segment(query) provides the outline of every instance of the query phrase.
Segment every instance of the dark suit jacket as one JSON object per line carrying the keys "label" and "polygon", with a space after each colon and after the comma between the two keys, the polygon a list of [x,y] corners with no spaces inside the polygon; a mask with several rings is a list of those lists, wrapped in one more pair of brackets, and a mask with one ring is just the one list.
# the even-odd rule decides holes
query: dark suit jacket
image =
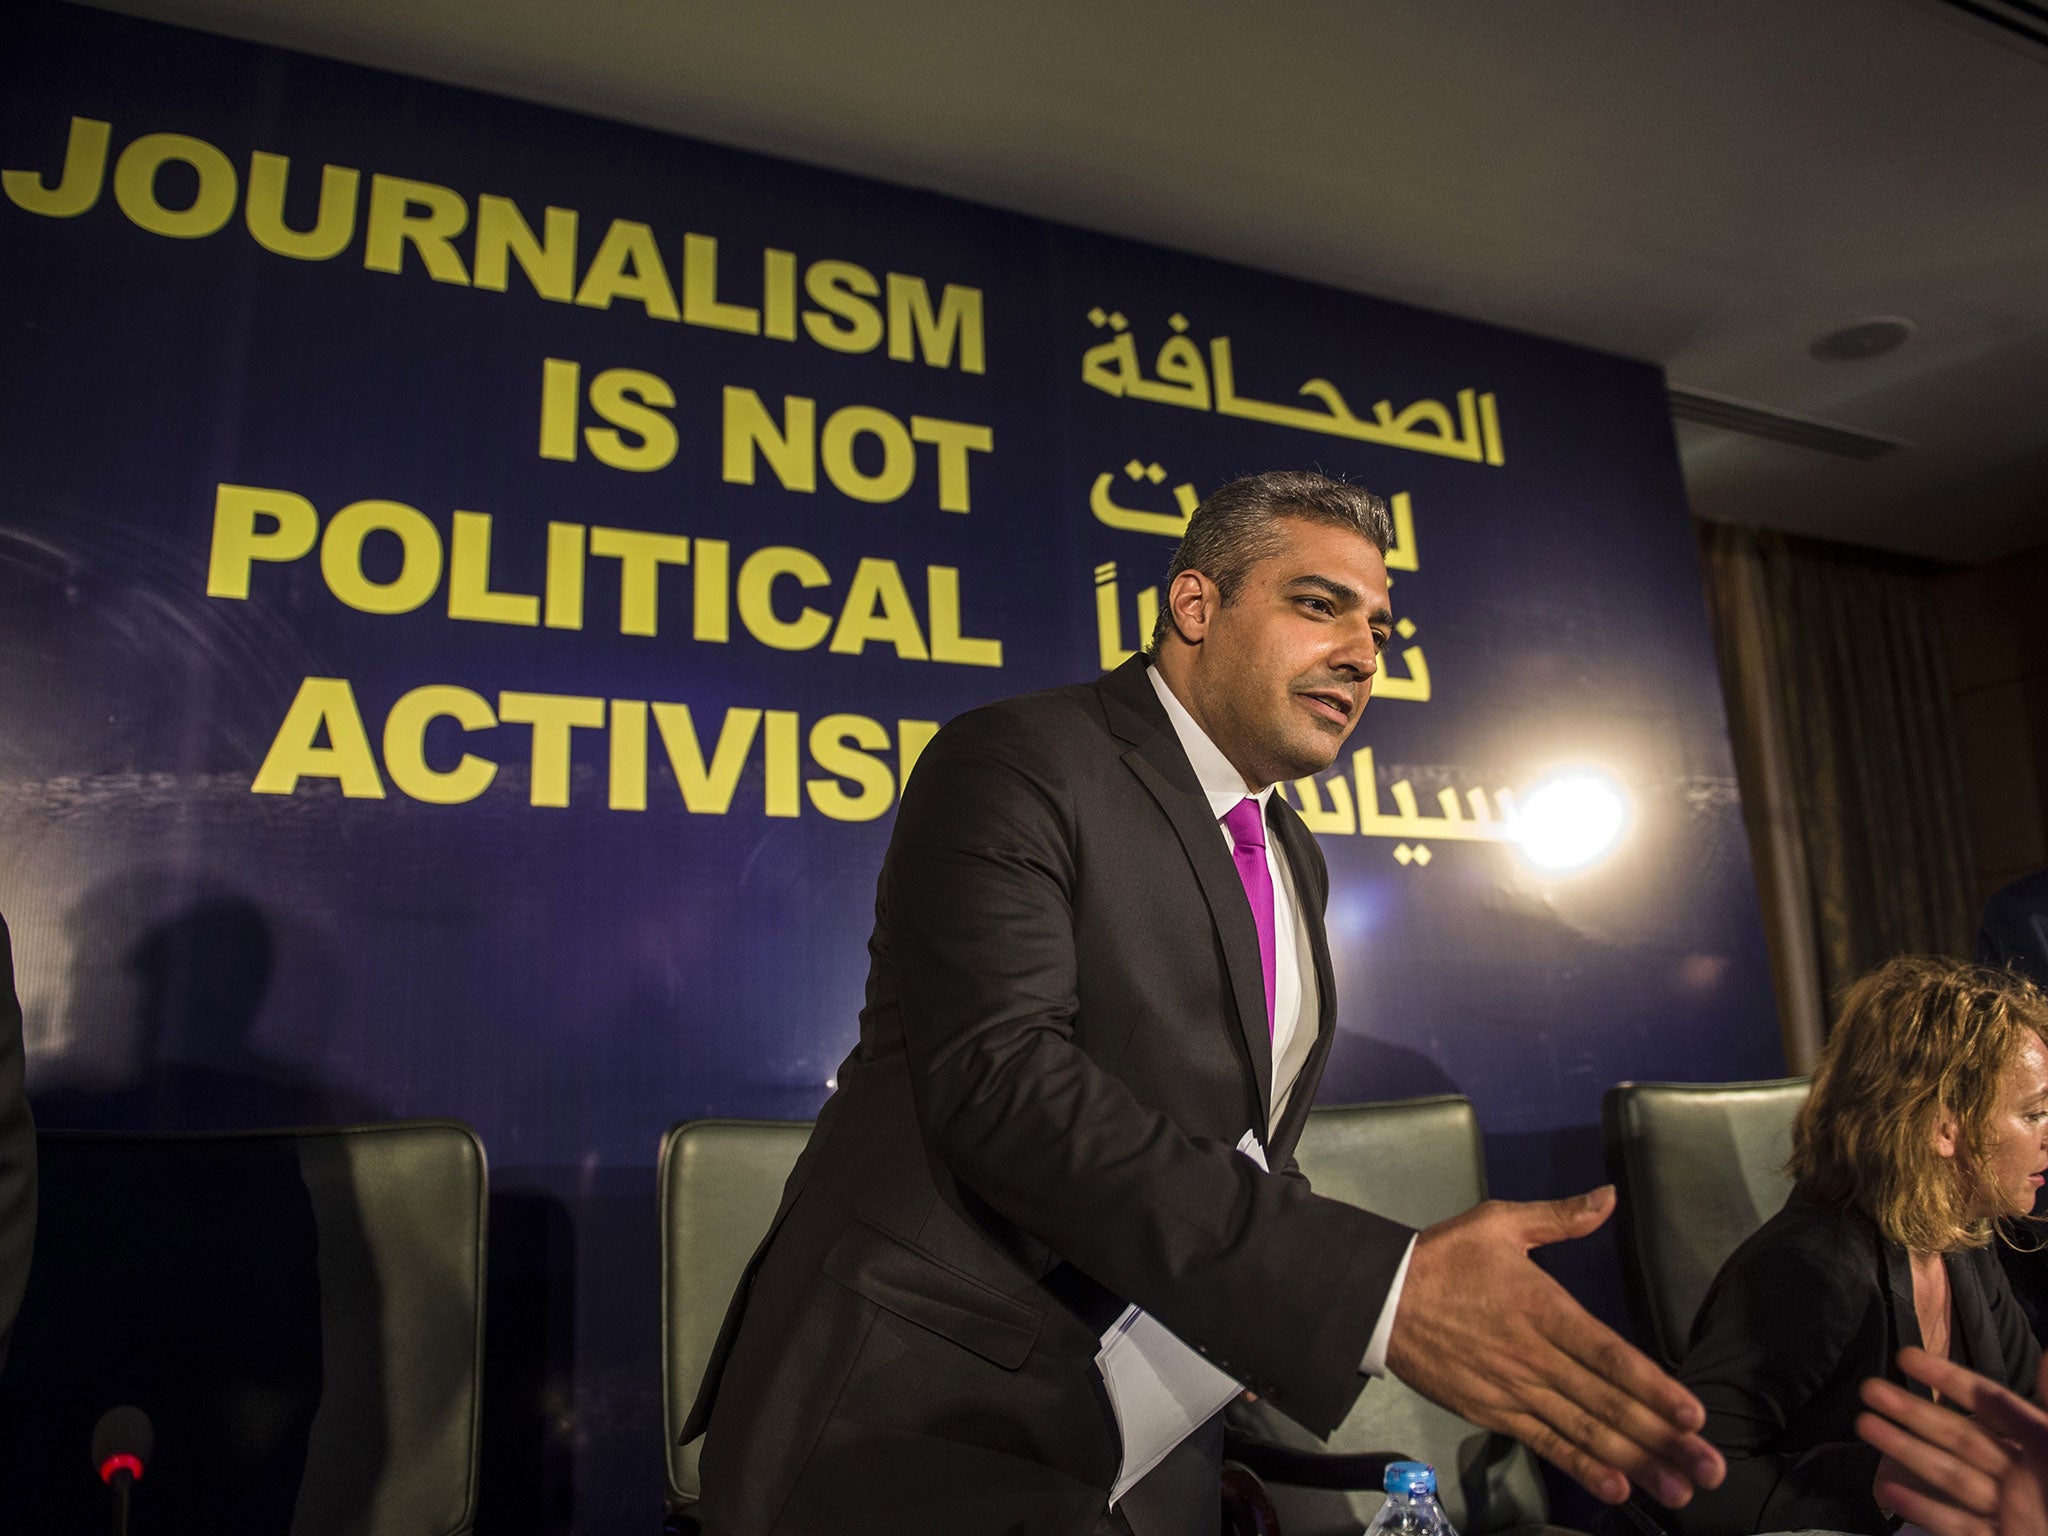
{"label": "dark suit jacket", "polygon": [[[1785,1208],[1729,1257],[1702,1304],[1678,1378],[1700,1398],[1707,1412],[1704,1436],[1724,1453],[1729,1471],[1720,1489],[1699,1491],[1686,1509],[1656,1515],[1669,1529],[1692,1536],[1809,1529],[1881,1533],[1891,1528],[1874,1501],[1872,1486],[1880,1454],[1854,1435],[1861,1381],[1882,1376],[1925,1396],[1927,1391],[1902,1377],[1895,1360],[1900,1348],[1921,1343],[1907,1254],[1861,1213],[1818,1204],[1795,1191]],[[1952,1295],[1951,1358],[2030,1396],[2040,1353],[1991,1249],[1960,1250],[1946,1257]]]}
{"label": "dark suit jacket", "polygon": [[4,919],[0,919],[0,1365],[4,1365],[8,1340],[25,1291],[35,1232],[37,1184],[35,1132],[24,1090],[25,1069],[21,1012],[15,992],[10,941]]}
{"label": "dark suit jacket", "polygon": [[[1233,1149],[1248,1127],[1266,1132],[1271,1066],[1259,954],[1251,911],[1216,822],[1138,659],[1098,682],[1008,701],[963,716],[938,733],[907,786],[879,883],[862,1030],[732,1306],[683,1438],[705,1431],[702,1516],[712,1536],[873,1531],[899,1536],[1094,1531],[1119,1460],[1119,1441],[1093,1361],[1101,1331],[1131,1300],[1319,1434],[1338,1424],[1364,1383],[1357,1368],[1411,1231],[1310,1191],[1291,1158],[1333,1035],[1333,982],[1321,920],[1328,882],[1312,836],[1276,796],[1268,820],[1295,873],[1315,949],[1320,1033],[1269,1148],[1270,1175]],[[1216,1437],[1201,1437],[1119,1506],[1140,1535],[1216,1528]]]}

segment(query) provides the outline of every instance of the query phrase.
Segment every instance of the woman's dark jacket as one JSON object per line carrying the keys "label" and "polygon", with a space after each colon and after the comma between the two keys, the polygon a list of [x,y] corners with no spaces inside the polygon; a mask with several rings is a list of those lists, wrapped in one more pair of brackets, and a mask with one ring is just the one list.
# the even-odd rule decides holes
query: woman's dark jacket
{"label": "woman's dark jacket", "polygon": [[[1723,1266],[1700,1307],[1679,1377],[1706,1409],[1704,1436],[1724,1454],[1729,1470],[1721,1488],[1699,1492],[1684,1510],[1657,1513],[1665,1527],[1684,1536],[1807,1530],[1884,1533],[1892,1526],[1875,1505],[1872,1486],[1880,1454],[1854,1435],[1861,1381],[1879,1375],[1926,1397],[1926,1389],[1903,1378],[1895,1361],[1901,1347],[1921,1344],[1907,1250],[1886,1240],[1863,1213],[1820,1204],[1795,1191],[1783,1210],[1748,1239]],[[2031,1397],[2041,1353],[1991,1248],[1960,1250],[1945,1257],[1952,1296],[1950,1358]]]}

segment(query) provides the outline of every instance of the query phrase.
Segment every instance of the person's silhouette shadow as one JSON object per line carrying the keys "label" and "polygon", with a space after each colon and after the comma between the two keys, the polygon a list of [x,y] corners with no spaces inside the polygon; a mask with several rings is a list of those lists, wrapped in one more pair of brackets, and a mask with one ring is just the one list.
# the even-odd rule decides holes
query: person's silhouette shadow
{"label": "person's silhouette shadow", "polygon": [[[377,1104],[348,1086],[325,1081],[256,1048],[252,1041],[278,969],[279,947],[273,922],[250,898],[234,893],[205,893],[166,915],[135,923],[156,882],[145,878],[89,893],[72,917],[78,940],[69,997],[68,1043],[92,1065],[62,1064],[58,1082],[32,1094],[38,1125],[51,1128],[175,1131],[362,1123],[388,1118]],[[110,957],[117,962],[119,977],[104,973]]]}

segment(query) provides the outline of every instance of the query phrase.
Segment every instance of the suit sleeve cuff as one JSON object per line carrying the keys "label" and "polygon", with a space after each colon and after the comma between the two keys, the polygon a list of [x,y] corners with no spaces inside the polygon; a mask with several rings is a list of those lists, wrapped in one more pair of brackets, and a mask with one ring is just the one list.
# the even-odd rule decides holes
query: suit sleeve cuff
{"label": "suit sleeve cuff", "polygon": [[1387,1374],[1386,1358],[1397,1308],[1403,1289],[1413,1251],[1415,1239],[1411,1237],[1388,1290],[1378,1321],[1370,1338],[1359,1368],[1361,1373],[1375,1377]]}

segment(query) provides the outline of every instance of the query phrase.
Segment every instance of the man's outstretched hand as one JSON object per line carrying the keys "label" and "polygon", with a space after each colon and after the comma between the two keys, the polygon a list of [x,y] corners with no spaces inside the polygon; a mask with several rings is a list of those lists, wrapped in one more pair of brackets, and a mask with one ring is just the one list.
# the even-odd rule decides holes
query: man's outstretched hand
{"label": "man's outstretched hand", "polygon": [[1390,1370],[1411,1388],[1474,1423],[1518,1438],[1608,1503],[1621,1503],[1632,1482],[1668,1507],[1680,1507],[1698,1487],[1717,1487],[1726,1471],[1721,1456],[1698,1433],[1705,1415],[1697,1399],[1584,1309],[1527,1255],[1536,1246],[1585,1236],[1600,1227],[1614,1208],[1614,1190],[1606,1186],[1571,1199],[1529,1203],[1492,1201],[1420,1233],[1396,1313],[1387,1356]]}

